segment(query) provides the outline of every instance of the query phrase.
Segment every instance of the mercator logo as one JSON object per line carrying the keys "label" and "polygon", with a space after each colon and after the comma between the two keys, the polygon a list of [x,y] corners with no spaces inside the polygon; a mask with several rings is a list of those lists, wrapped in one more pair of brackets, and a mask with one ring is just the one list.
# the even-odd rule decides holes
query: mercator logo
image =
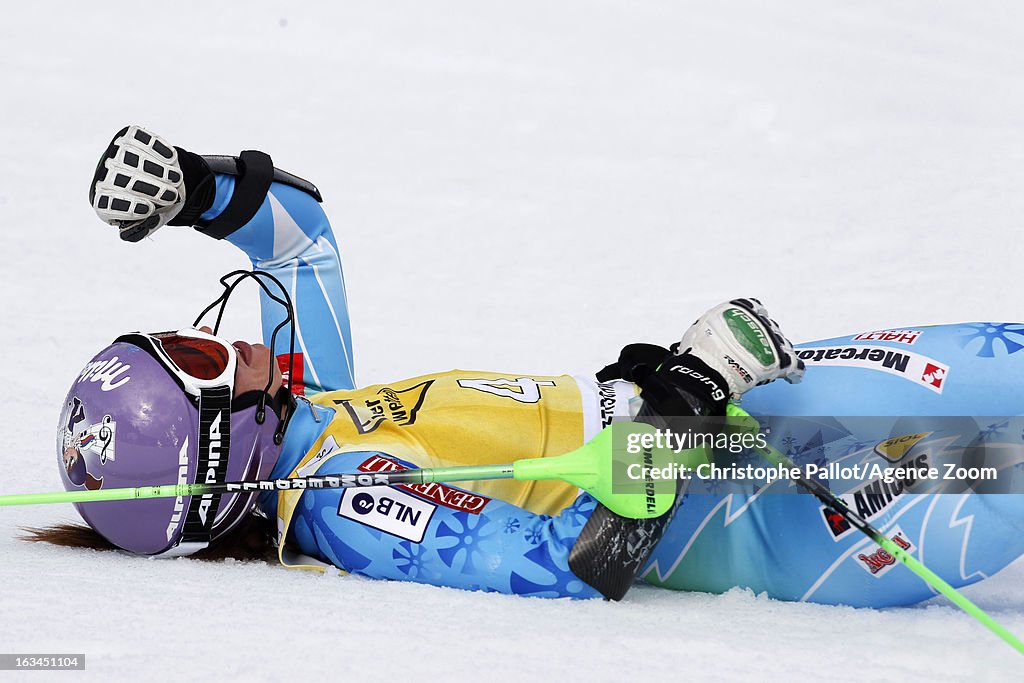
{"label": "mercator logo", "polygon": [[875,370],[894,375],[937,393],[941,394],[949,372],[949,366],[929,357],[907,350],[875,346],[850,345],[846,346],[803,347],[796,350],[798,357],[808,365],[843,367],[857,367]]}
{"label": "mercator logo", "polygon": [[946,369],[933,363],[928,363],[925,368],[920,381],[930,388],[938,389],[940,391],[946,375]]}

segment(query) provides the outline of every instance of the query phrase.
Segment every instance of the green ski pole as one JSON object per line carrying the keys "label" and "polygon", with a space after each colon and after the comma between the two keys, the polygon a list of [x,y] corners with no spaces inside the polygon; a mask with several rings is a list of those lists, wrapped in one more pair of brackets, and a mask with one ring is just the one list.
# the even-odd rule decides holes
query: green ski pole
{"label": "green ski pole", "polygon": [[[607,427],[578,449],[556,457],[521,459],[508,464],[459,466],[401,470],[386,472],[363,472],[211,484],[177,484],[0,496],[0,506],[64,503],[84,503],[106,501],[211,495],[255,491],[272,491],[426,484],[503,479],[530,480],[562,480],[585,490],[611,510],[624,517],[641,518],[658,517],[669,509],[674,501],[674,493],[641,493],[636,489],[624,492],[613,490],[612,480],[616,459],[621,463],[623,457],[630,457],[623,447],[626,434],[653,431],[654,427],[641,423],[623,422]],[[664,468],[674,456],[668,449],[652,449],[640,454],[647,458],[645,465]]]}
{"label": "green ski pole", "polygon": [[[936,590],[977,620],[1019,652],[1024,655],[1024,642],[914,557],[885,536],[871,524],[845,505],[844,501],[816,480],[802,477],[796,478],[796,483],[812,494],[891,555],[897,559]],[[788,469],[797,469],[796,465],[786,456],[770,445],[763,448],[755,447],[759,454],[774,465],[780,465]],[[756,430],[757,422],[739,406],[730,404],[727,409],[727,416],[751,419]]]}

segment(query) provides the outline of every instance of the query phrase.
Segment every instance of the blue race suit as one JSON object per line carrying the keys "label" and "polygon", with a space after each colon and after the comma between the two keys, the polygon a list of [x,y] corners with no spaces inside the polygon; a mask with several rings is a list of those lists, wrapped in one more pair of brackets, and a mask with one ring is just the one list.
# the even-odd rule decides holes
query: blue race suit
{"label": "blue race suit", "polygon": [[[361,575],[527,595],[589,597],[598,595],[568,570],[568,553],[596,504],[588,494],[571,495],[554,511],[515,496],[491,497],[480,511],[438,503],[438,492],[405,491],[407,516],[417,513],[417,499],[429,507],[415,536],[359,522],[349,511],[358,504],[352,491],[312,490],[303,493],[284,532],[289,545],[304,556]],[[866,538],[834,526],[818,501],[808,495],[769,495],[773,486],[741,493],[717,491],[714,481],[691,480],[676,515],[641,576],[649,582],[677,589],[719,592],[740,585],[781,599],[877,606],[914,603],[933,595],[927,585],[905,568],[892,563]],[[802,385],[777,383],[749,391],[742,405],[755,416],[1020,415],[1024,390],[1024,325],[967,323],[854,335],[800,345],[808,368]],[[430,453],[415,456],[383,450],[370,433],[356,443],[325,445],[328,426],[336,419],[359,419],[346,398],[318,401],[316,393],[354,388],[351,336],[339,252],[329,222],[315,199],[299,190],[274,182],[257,216],[227,239],[249,254],[255,268],[270,271],[287,284],[295,301],[302,384],[312,403],[302,401],[290,424],[274,477],[288,476],[315,457],[318,474],[348,472],[386,462],[390,468],[436,465]],[[871,501],[870,520],[956,587],[990,576],[1024,553],[1024,496],[1012,494],[919,494],[908,489]],[[882,460],[886,443],[904,440],[908,459],[934,450],[937,436],[876,422],[868,429],[837,423],[825,427],[798,421],[774,423],[771,443],[799,463],[814,458]],[[566,416],[582,444],[611,415],[625,415],[629,390],[575,378],[580,416]],[[215,218],[230,200],[234,178],[218,175],[216,202],[203,218]],[[1024,425],[1009,421],[993,430],[992,437],[1018,447],[1024,437]],[[280,318],[279,308],[263,300],[265,336]],[[542,393],[570,383],[567,378],[532,379]],[[263,496],[260,506],[271,518],[279,515],[278,495]],[[444,495],[479,493],[481,486],[446,487]],[[407,390],[383,387],[386,397]],[[379,419],[402,421],[391,414]]]}

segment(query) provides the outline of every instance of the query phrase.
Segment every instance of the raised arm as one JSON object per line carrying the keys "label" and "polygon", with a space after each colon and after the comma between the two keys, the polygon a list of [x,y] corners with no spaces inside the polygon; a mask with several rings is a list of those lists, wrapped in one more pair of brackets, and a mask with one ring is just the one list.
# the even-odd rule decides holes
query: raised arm
{"label": "raised arm", "polygon": [[[269,155],[248,150],[237,156],[201,156],[175,146],[134,125],[118,131],[99,162],[90,191],[90,202],[103,220],[119,228],[121,239],[134,242],[148,236],[164,225],[192,225],[198,231],[216,239],[225,239],[246,252],[255,268],[275,275],[288,289],[295,306],[296,334],[296,386],[307,394],[354,387],[352,344],[345,288],[338,247],[329,222],[320,205],[320,193],[312,183],[275,168]],[[265,342],[282,317],[280,308],[261,294],[262,326]],[[289,330],[285,327],[278,339],[287,339]]]}

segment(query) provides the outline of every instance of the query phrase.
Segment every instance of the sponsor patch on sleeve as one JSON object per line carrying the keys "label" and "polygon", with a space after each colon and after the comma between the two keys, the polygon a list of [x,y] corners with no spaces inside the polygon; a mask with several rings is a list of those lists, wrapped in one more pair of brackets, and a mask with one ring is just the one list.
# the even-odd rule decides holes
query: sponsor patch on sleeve
{"label": "sponsor patch on sleeve", "polygon": [[[875,578],[883,576],[897,564],[897,558],[881,547],[871,545],[862,552],[855,556],[858,565]],[[914,548],[907,535],[897,525],[887,534],[893,543],[907,552],[912,552]]]}
{"label": "sponsor patch on sleeve", "polygon": [[800,348],[796,350],[798,357],[808,365],[843,367],[857,367],[875,370],[894,375],[935,392],[941,394],[949,371],[949,366],[929,357],[911,351],[889,347],[858,345]]}
{"label": "sponsor patch on sleeve", "polygon": [[891,329],[860,333],[851,338],[855,341],[878,341],[893,342],[913,345],[923,333],[919,330]]}
{"label": "sponsor patch on sleeve", "polygon": [[337,514],[342,517],[416,543],[422,542],[427,528],[436,508],[435,505],[392,487],[370,487],[344,490]]}
{"label": "sponsor patch on sleeve", "polygon": [[931,432],[922,432],[894,437],[880,442],[875,446],[874,451],[891,462],[898,462],[920,441],[931,434]]}
{"label": "sponsor patch on sleeve", "polygon": [[[434,503],[456,510],[466,512],[470,514],[479,514],[490,501],[490,498],[468,491],[437,483],[428,483],[424,484],[400,484],[396,486]],[[401,464],[380,455],[374,455],[358,466],[359,470],[365,472],[389,472],[409,469]]]}
{"label": "sponsor patch on sleeve", "polygon": [[[865,482],[856,488],[839,496],[848,508],[865,520],[871,521],[886,512],[890,512],[919,481],[919,473],[930,468],[932,464],[927,452],[916,456],[907,456],[913,459],[906,463],[906,477],[897,478],[890,482],[879,480]],[[835,541],[853,533],[854,529],[844,517],[829,507],[822,505],[820,511],[826,527]]]}

